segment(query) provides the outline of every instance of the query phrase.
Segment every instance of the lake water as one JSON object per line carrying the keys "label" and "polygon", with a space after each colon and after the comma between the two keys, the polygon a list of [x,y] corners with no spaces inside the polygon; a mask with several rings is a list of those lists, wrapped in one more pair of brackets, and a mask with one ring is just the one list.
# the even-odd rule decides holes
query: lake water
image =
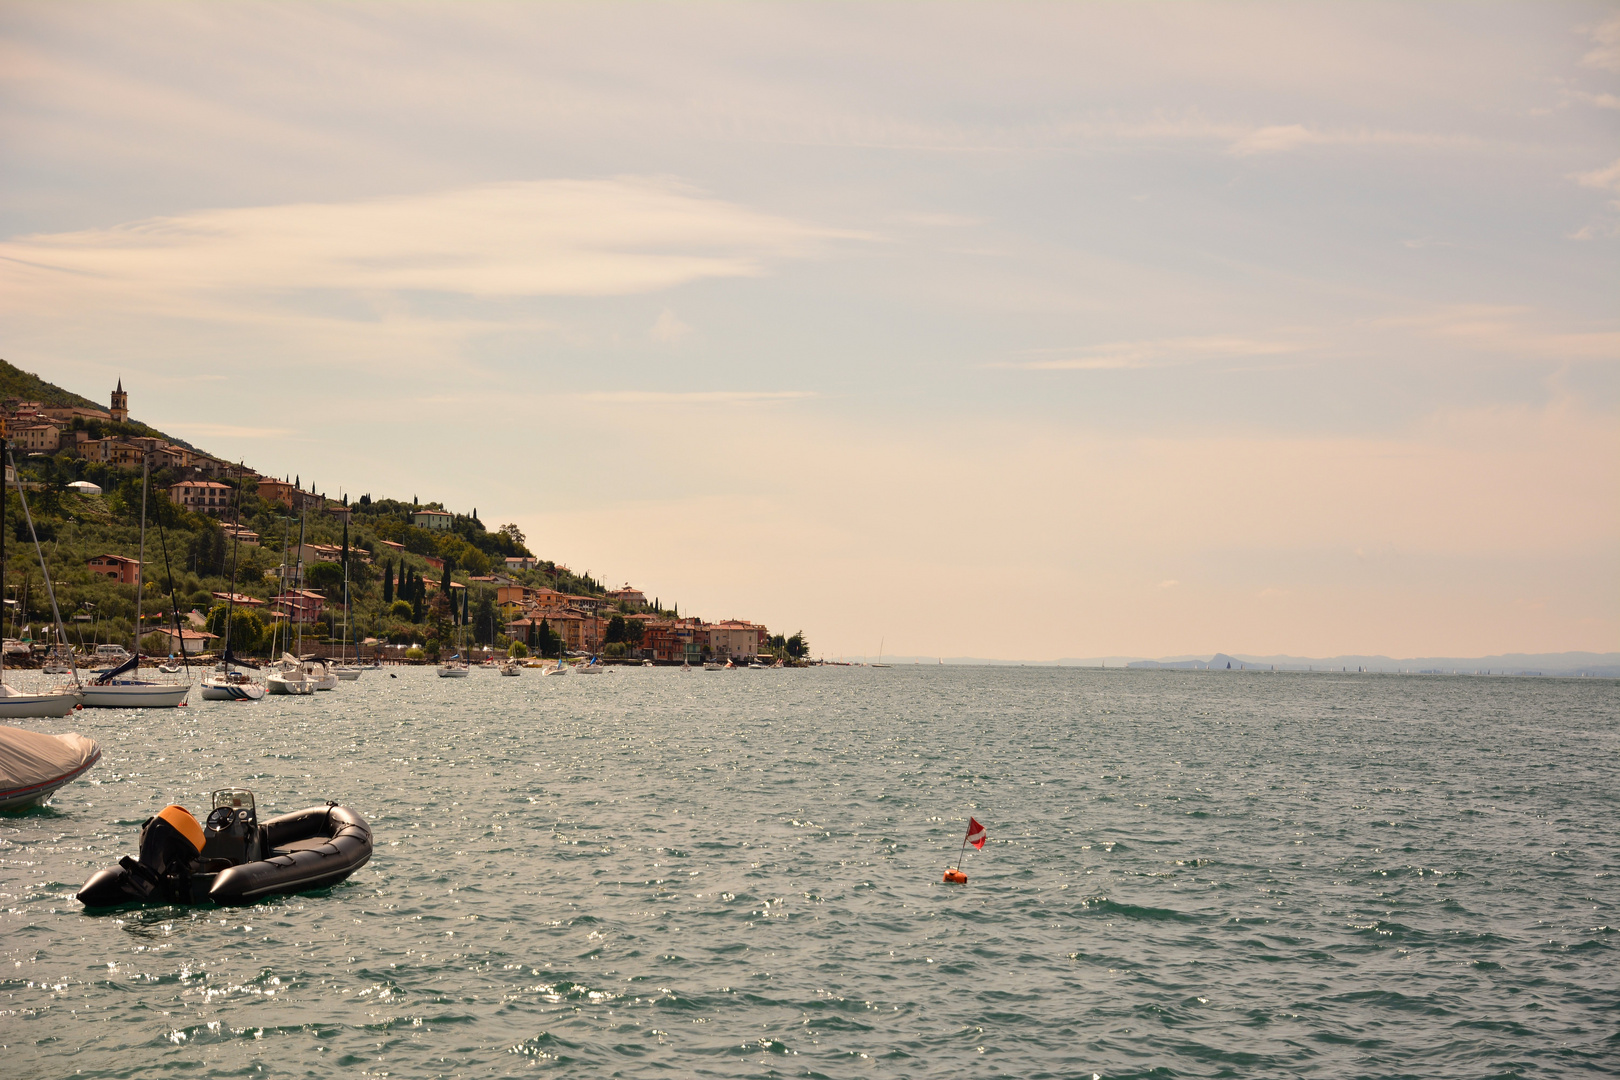
{"label": "lake water", "polygon": [[[372,673],[327,695],[138,712],[87,711],[34,729],[82,731],[102,741],[104,760],[45,809],[0,819],[0,1076],[17,1077],[379,1076],[872,1077],[1562,1076],[1620,1074],[1620,694],[1614,681],[1004,668],[902,667],[705,673],[631,668],[596,676],[438,679],[427,669]],[[250,786],[265,816],[335,799],[361,810],[376,830],[375,859],[340,888],[240,909],[162,908],[91,917],[72,897],[88,874],[133,851],[140,822],[172,800],[200,812],[212,787]],[[989,844],[965,858],[966,888],[941,884],[972,814],[989,828]]]}

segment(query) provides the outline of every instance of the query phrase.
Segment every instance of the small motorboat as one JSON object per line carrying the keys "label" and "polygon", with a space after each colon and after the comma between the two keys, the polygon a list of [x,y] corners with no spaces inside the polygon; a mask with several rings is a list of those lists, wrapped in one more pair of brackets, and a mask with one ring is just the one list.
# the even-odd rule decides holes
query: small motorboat
{"label": "small motorboat", "polygon": [[509,659],[499,667],[501,676],[510,676],[514,677],[521,676],[523,668],[521,664],[515,659]]}
{"label": "small motorboat", "polygon": [[371,829],[360,813],[332,802],[258,823],[253,793],[245,789],[223,789],[212,793],[212,808],[204,824],[182,807],[171,804],[141,826],[138,858],[123,856],[117,868],[97,871],[76,895],[87,908],[103,908],[139,903],[248,904],[273,895],[301,892],[336,885],[368,862],[373,846]]}
{"label": "small motorboat", "polygon": [[101,750],[94,740],[74,733],[53,735],[9,727],[0,727],[0,810],[20,809],[43,802],[59,788],[82,775],[101,758]]}
{"label": "small motorboat", "polygon": [[341,681],[357,681],[365,668],[354,666],[337,666],[332,669],[332,673]]}

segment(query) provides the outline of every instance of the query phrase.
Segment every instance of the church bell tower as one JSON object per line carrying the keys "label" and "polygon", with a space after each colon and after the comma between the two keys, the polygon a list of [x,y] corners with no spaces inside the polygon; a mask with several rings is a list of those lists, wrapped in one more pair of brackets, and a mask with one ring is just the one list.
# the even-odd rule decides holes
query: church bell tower
{"label": "church bell tower", "polygon": [[116,388],[112,393],[110,414],[112,421],[121,423],[128,421],[128,396],[121,386],[121,377]]}

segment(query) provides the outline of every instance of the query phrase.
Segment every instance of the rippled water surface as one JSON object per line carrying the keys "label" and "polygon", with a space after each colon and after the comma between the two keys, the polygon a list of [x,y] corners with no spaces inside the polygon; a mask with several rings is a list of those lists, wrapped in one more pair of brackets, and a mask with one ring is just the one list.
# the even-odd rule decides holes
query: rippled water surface
{"label": "rippled water surface", "polygon": [[[1528,1076],[1620,1074],[1619,693],[1613,681],[904,667],[698,673],[629,668],[593,677],[437,679],[430,670],[370,673],[330,694],[159,711],[89,711],[28,727],[89,733],[104,745],[103,762],[46,808],[0,820],[0,1076],[827,1076]],[[85,914],[72,895],[89,873],[132,851],[140,822],[171,800],[201,811],[210,788],[243,784],[258,792],[262,817],[334,798],[361,810],[376,830],[375,859],[342,887],[251,907]],[[990,844],[966,857],[967,887],[942,885],[971,814],[989,826]]]}

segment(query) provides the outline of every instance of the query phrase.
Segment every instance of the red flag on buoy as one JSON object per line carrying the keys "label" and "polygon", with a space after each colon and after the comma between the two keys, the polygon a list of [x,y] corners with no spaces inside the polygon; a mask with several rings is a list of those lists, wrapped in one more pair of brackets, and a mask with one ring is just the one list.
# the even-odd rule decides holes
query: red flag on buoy
{"label": "red flag on buoy", "polygon": [[966,843],[971,844],[977,849],[982,850],[986,842],[986,834],[984,826],[971,817],[966,836]]}

